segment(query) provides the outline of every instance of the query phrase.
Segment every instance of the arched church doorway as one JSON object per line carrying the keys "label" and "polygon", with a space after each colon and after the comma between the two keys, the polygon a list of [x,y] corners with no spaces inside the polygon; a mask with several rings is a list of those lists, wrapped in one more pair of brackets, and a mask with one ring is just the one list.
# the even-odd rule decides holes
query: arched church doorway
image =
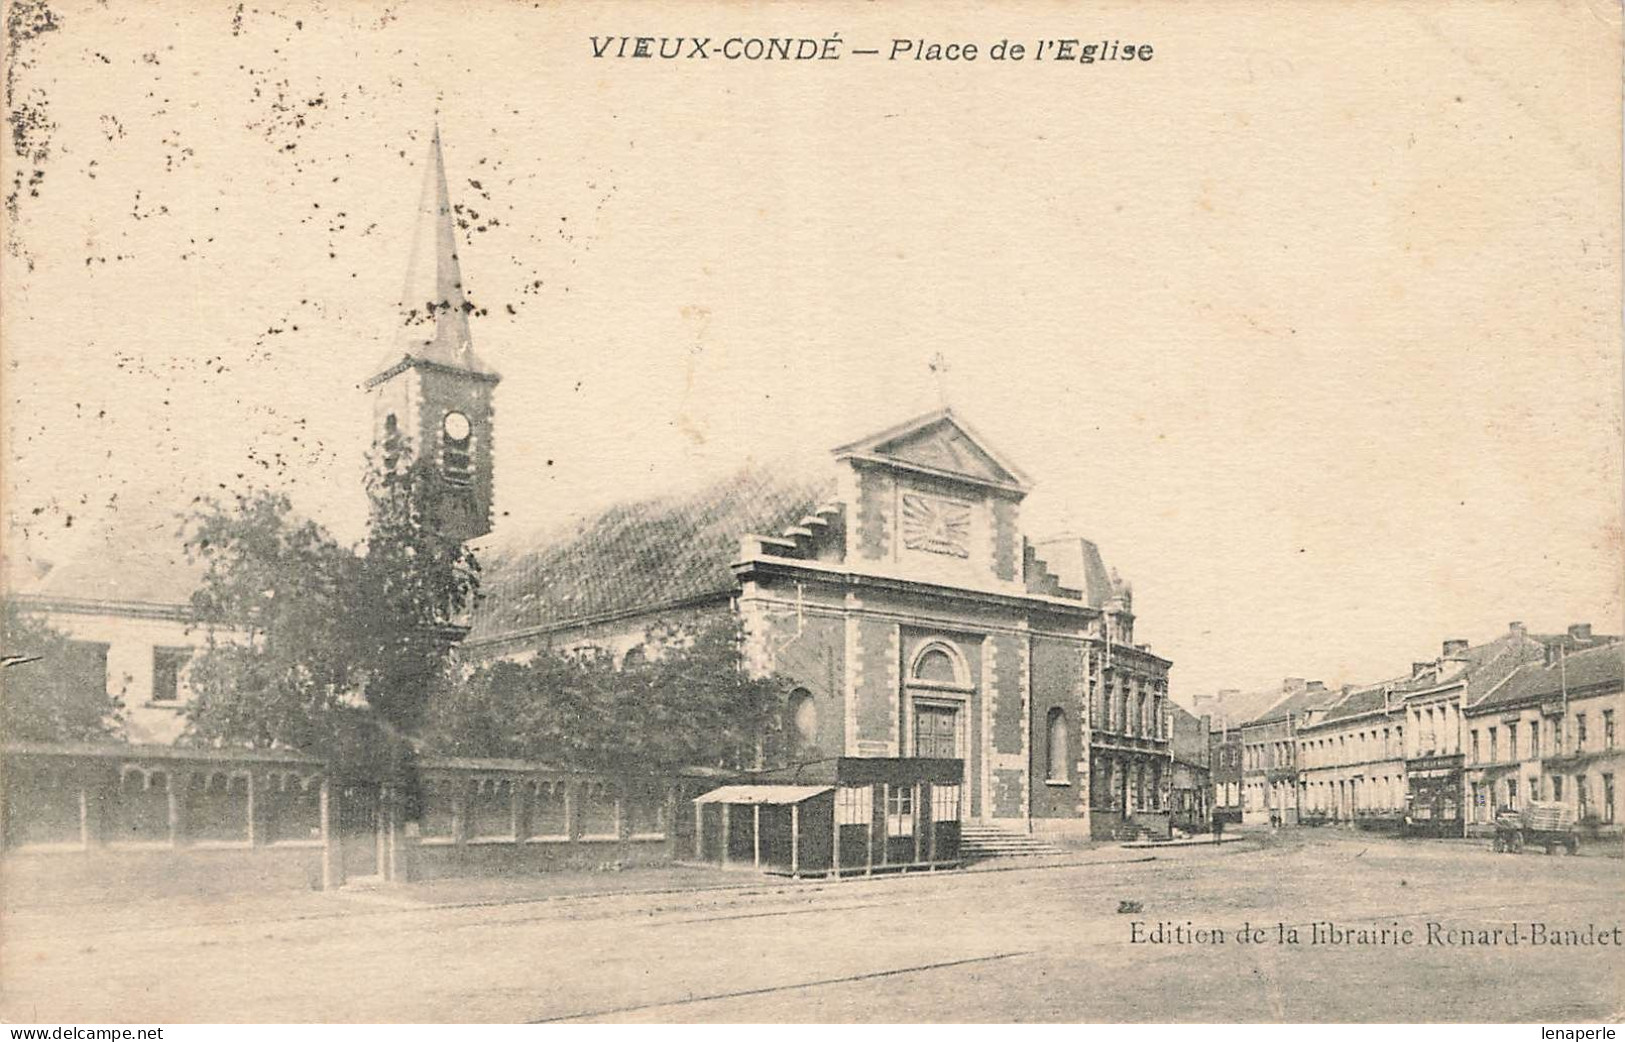
{"label": "arched church doorway", "polygon": [[[968,785],[972,767],[968,753],[971,697],[974,687],[965,657],[951,641],[936,636],[919,641],[905,663],[904,690],[904,755],[926,758],[962,759],[965,781]],[[959,800],[961,815],[970,814],[970,800]]]}

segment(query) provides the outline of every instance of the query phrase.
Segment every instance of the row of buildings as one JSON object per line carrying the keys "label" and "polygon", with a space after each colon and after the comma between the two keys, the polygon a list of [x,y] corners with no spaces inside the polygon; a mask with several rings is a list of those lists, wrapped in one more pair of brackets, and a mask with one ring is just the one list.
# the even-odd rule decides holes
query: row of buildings
{"label": "row of buildings", "polygon": [[1437,659],[1414,662],[1409,673],[1375,684],[1330,688],[1319,682],[1289,678],[1261,710],[1256,692],[1242,719],[1233,711],[1248,700],[1233,690],[1197,701],[1221,718],[1210,741],[1215,815],[1240,823],[1305,824],[1340,823],[1446,836],[1466,836],[1490,828],[1497,811],[1533,800],[1566,802],[1584,830],[1616,835],[1625,821],[1617,793],[1620,768],[1625,762],[1617,728],[1625,709],[1625,643],[1580,623],[1559,634],[1533,634],[1516,621],[1496,639],[1474,646],[1465,640],[1446,640]]}

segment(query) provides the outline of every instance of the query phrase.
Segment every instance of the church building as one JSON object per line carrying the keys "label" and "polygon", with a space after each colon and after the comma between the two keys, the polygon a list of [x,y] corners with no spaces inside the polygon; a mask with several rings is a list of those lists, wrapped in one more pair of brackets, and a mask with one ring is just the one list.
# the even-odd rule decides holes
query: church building
{"label": "church building", "polygon": [[[967,820],[1082,834],[1110,832],[1138,813],[1165,830],[1169,779],[1167,662],[1135,643],[1131,590],[1107,570],[1094,543],[1073,536],[1031,541],[1021,527],[1021,506],[1032,485],[1022,471],[954,412],[943,408],[835,448],[825,475],[755,466],[689,493],[615,507],[581,524],[569,538],[487,554],[480,602],[462,651],[472,661],[591,647],[621,658],[639,655],[650,628],[732,612],[744,623],[749,668],[779,673],[797,685],[785,715],[805,754],[831,757],[954,758],[964,763],[959,814]],[[499,377],[472,350],[443,162],[436,136],[411,270],[419,288],[406,296],[405,338],[368,381],[379,440],[401,437],[436,460],[447,486],[462,492],[462,510],[447,521],[472,538],[489,531],[494,467],[492,391]]]}
{"label": "church building", "polygon": [[1059,832],[1110,832],[1130,813],[1165,815],[1168,779],[1167,662],[1134,643],[1131,591],[1108,573],[1094,544],[1073,536],[1033,542],[1021,532],[1020,507],[1030,487],[1026,476],[958,416],[945,408],[834,449],[827,478],[754,466],[691,493],[618,506],[584,523],[568,539],[503,551],[486,559],[482,599],[463,650],[471,658],[521,657],[534,650],[592,647],[620,658],[639,655],[649,629],[734,612],[744,624],[750,668],[779,673],[797,685],[786,713],[802,750],[831,757],[950,757],[962,760],[965,818]]}

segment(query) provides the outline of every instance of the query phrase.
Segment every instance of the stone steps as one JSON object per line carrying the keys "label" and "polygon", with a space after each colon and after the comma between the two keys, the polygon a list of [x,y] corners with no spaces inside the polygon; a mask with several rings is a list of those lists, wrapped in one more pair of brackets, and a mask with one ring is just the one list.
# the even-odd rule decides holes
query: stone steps
{"label": "stone steps", "polygon": [[963,859],[968,861],[1000,857],[1049,856],[1065,854],[1063,849],[1037,836],[997,826],[981,825],[963,825],[961,831],[960,852]]}

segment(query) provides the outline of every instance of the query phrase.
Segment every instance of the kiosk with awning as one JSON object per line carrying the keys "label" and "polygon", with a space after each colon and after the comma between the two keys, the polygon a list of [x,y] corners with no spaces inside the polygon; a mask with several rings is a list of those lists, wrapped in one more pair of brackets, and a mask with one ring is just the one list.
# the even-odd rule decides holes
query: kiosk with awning
{"label": "kiosk with awning", "polygon": [[[725,785],[695,798],[694,858],[699,861],[789,875],[862,874],[959,866],[962,761],[957,759],[841,757],[817,771],[802,767],[792,772],[767,773],[749,783]],[[794,773],[794,780],[781,780],[785,773]]]}

